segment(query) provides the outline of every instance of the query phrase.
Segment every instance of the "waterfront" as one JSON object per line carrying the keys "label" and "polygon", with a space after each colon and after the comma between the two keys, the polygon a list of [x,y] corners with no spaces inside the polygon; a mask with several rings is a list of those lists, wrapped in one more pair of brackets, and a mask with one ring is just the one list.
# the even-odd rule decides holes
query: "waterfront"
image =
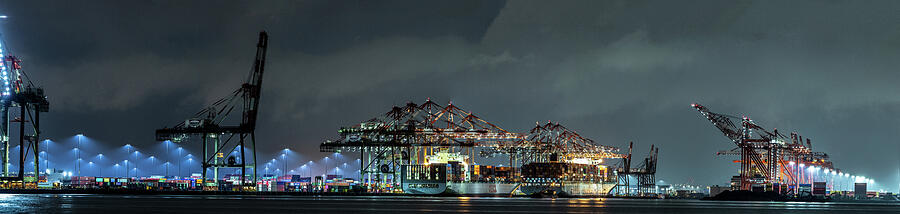
{"label": "waterfront", "polygon": [[239,212],[256,213],[261,211],[279,213],[408,213],[441,212],[516,213],[557,213],[561,212],[576,213],[721,213],[726,211],[731,214],[744,213],[835,213],[860,212],[895,212],[900,210],[900,203],[857,203],[835,202],[755,202],[676,200],[610,199],[559,198],[555,199],[509,198],[441,197],[373,196],[214,196],[188,195],[109,195],[87,194],[0,194],[0,213],[94,213],[98,212],[181,213],[234,213]]}

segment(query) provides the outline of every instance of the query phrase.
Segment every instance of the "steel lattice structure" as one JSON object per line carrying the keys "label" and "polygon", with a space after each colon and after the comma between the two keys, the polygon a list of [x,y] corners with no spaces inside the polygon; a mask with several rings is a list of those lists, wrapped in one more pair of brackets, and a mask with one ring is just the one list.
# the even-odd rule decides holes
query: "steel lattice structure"
{"label": "steel lattice structure", "polygon": [[616,154],[618,148],[600,145],[559,124],[550,123],[538,125],[527,134],[510,132],[479,117],[473,113],[462,109],[452,103],[442,106],[428,99],[422,105],[410,102],[403,106],[396,106],[383,115],[339,130],[340,139],[326,141],[320,145],[320,152],[360,152],[362,168],[360,172],[367,183],[385,182],[398,176],[400,166],[408,164],[423,164],[427,156],[440,152],[447,152],[464,154],[468,157],[467,164],[473,164],[476,150],[481,157],[489,157],[500,154],[509,156],[510,166],[517,166],[534,161],[551,161],[551,156],[571,159],[578,158],[597,160],[605,158],[624,158],[624,155]]}
{"label": "steel lattice structure", "polygon": [[[595,160],[625,158],[624,154],[617,154],[619,148],[597,144],[592,140],[584,137],[560,124],[548,121],[545,125],[537,124],[532,128],[527,136],[526,140],[517,145],[523,151],[519,153],[525,161],[554,161],[559,158],[568,159],[580,159]],[[562,157],[555,158],[553,157],[561,154]]]}
{"label": "steel lattice structure", "polygon": [[[739,117],[711,112],[704,106],[697,104],[690,105],[697,110],[738,147],[731,150],[718,152],[717,155],[738,155],[742,158],[738,161],[741,165],[739,190],[750,190],[753,185],[758,184],[764,185],[777,184],[784,184],[797,185],[803,183],[806,179],[802,169],[793,164],[821,167],[825,169],[834,170],[832,162],[828,160],[828,155],[822,152],[812,152],[811,147],[811,142],[807,137],[805,146],[801,135],[792,132],[789,137],[779,133],[777,129],[769,131],[759,125],[748,117]],[[734,120],[740,120],[740,127]]]}
{"label": "steel lattice structure", "polygon": [[[261,31],[257,42],[255,58],[247,80],[236,90],[232,94],[217,101],[197,113],[191,118],[174,126],[156,130],[156,141],[163,141],[167,140],[176,142],[198,137],[202,142],[202,176],[205,183],[208,168],[212,168],[214,175],[218,181],[218,168],[241,168],[240,180],[243,187],[249,181],[245,178],[248,168],[253,171],[252,178],[254,186],[256,182],[256,164],[257,160],[255,131],[257,120],[259,101],[261,95],[262,79],[265,65],[268,43],[268,33]],[[241,119],[239,125],[222,125],[235,115],[231,114],[237,108],[241,111],[240,117]],[[251,158],[245,158],[246,154],[245,145],[249,141]],[[235,156],[231,156],[235,152],[239,153]]]}
{"label": "steel lattice structure", "polygon": [[[386,113],[377,117],[349,127],[344,127],[339,130],[341,139],[322,143],[319,148],[323,152],[360,152],[362,168],[360,173],[365,175],[368,183],[377,183],[398,177],[400,165],[415,163],[420,164],[425,162],[425,157],[442,151],[464,153],[474,157],[475,147],[486,147],[494,151],[511,151],[513,146],[525,138],[520,134],[509,132],[476,116],[472,113],[464,110],[451,103],[446,106],[442,106],[428,99],[423,104],[417,104],[410,102],[403,106],[396,106]],[[471,157],[468,162],[475,163]]]}
{"label": "steel lattice structure", "polygon": [[[3,88],[0,92],[0,150],[2,169],[2,180],[8,181],[13,180],[19,181],[23,187],[27,186],[25,180],[25,161],[30,152],[33,157],[34,181],[34,188],[39,180],[40,175],[38,142],[40,138],[40,112],[49,112],[49,102],[42,88],[35,86],[21,66],[21,61],[15,56],[10,54],[9,48],[4,43],[0,43],[0,78],[2,76]],[[19,154],[18,175],[12,178],[9,169],[10,122],[20,123],[19,128]],[[18,116],[9,110],[18,106]],[[10,120],[11,115],[15,118]],[[31,130],[26,133],[26,129]]]}
{"label": "steel lattice structure", "polygon": [[650,151],[645,159],[636,168],[632,168],[632,160],[633,142],[629,142],[628,152],[625,156],[621,166],[616,170],[617,174],[617,178],[616,187],[611,189],[608,194],[613,195],[628,195],[630,192],[631,184],[630,180],[634,179],[638,182],[636,195],[643,196],[646,194],[652,193],[655,187],[655,175],[657,167],[658,157],[658,148],[651,144]]}

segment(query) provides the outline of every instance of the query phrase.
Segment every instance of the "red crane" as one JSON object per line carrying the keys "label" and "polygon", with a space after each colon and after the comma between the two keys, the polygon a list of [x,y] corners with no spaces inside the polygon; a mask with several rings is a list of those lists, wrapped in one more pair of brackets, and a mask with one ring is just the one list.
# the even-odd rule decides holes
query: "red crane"
{"label": "red crane", "polygon": [[[808,177],[801,168],[805,166],[834,170],[832,164],[825,153],[810,151],[811,143],[808,138],[805,146],[801,135],[792,132],[790,137],[780,134],[776,128],[770,132],[747,117],[739,117],[711,112],[705,106],[698,104],[690,104],[693,108],[697,110],[737,146],[736,148],[728,151],[719,151],[717,155],[740,155],[740,160],[736,161],[741,164],[738,184],[733,184],[734,189],[747,190],[757,187],[763,187],[767,190],[785,192],[791,189],[795,190],[798,185],[804,183],[812,183]],[[740,126],[736,125],[735,120],[740,120]]]}

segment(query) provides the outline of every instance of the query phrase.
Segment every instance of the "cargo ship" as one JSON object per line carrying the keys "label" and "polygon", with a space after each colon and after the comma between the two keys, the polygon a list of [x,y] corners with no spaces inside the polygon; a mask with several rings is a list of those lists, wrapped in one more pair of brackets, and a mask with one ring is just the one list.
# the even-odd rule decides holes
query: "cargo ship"
{"label": "cargo ship", "polygon": [[467,165],[467,156],[453,153],[440,153],[435,155],[431,155],[426,159],[429,163],[418,165],[404,165],[401,169],[401,183],[403,192],[411,194],[437,194],[485,196],[508,195],[512,194],[518,184],[511,179],[516,168],[485,165]]}
{"label": "cargo ship", "polygon": [[521,179],[509,179],[510,173],[515,168],[507,167],[485,166],[473,166],[474,170],[467,176],[460,176],[459,172],[453,170],[455,164],[434,163],[427,165],[405,165],[401,171],[403,193],[431,195],[439,194],[462,195],[482,195],[486,196],[497,195],[542,195],[567,196],[599,196],[606,195],[615,185],[615,181],[605,166],[588,164],[554,162],[552,163],[530,163],[523,166]]}
{"label": "cargo ship", "polygon": [[[471,179],[466,181],[463,176],[458,175],[462,173],[454,173],[454,164],[433,163],[428,165],[404,165],[401,171],[401,180],[403,192],[413,194],[432,195],[439,194],[485,196],[508,195],[513,194],[516,188],[519,183],[510,182],[503,178],[499,179]],[[476,166],[472,168],[498,168],[491,166]]]}
{"label": "cargo ship", "polygon": [[606,195],[616,185],[614,177],[610,173],[606,166],[597,164],[565,162],[535,162],[526,164],[522,168],[522,185],[518,188],[523,194],[535,196],[597,196]]}

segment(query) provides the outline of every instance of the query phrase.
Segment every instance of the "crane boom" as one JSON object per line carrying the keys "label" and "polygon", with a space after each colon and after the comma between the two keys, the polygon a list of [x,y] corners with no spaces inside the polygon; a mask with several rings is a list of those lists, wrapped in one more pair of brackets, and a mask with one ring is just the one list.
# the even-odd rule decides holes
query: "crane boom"
{"label": "crane boom", "polygon": [[242,122],[242,126],[248,126],[251,131],[255,130],[258,113],[259,100],[261,95],[262,76],[264,71],[267,49],[268,37],[267,33],[264,31],[259,33],[259,38],[257,46],[256,59],[255,57],[253,68],[246,83],[242,85],[244,101],[244,113]]}
{"label": "crane boom", "polygon": [[731,119],[732,118],[738,118],[733,116],[715,113],[709,111],[705,106],[695,103],[690,105],[697,110],[711,122],[718,129],[727,137],[737,144],[741,139],[743,135],[742,133]]}

